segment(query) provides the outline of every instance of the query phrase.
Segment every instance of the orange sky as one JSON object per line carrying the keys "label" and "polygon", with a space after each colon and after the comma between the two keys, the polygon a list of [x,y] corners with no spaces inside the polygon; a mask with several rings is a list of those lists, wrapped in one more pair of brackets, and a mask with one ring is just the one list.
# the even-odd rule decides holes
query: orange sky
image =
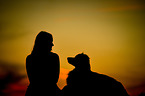
{"label": "orange sky", "polygon": [[[52,33],[54,38],[54,43],[53,52],[56,52],[60,56],[61,66],[61,71],[60,78],[58,84],[61,88],[64,86],[66,77],[68,72],[74,68],[68,64],[66,58],[69,56],[74,56],[79,53],[83,52],[89,55],[91,62],[91,69],[96,72],[103,73],[113,77],[120,81],[128,90],[137,86],[144,86],[145,82],[145,46],[145,27],[144,29],[145,21],[145,3],[141,0],[120,0],[122,1],[114,0],[102,0],[98,1],[90,0],[64,0],[60,1],[46,0],[38,0],[34,1],[32,0],[20,1],[16,1],[6,0],[0,2],[1,13],[0,18],[0,61],[9,62],[7,63],[23,66],[25,69],[25,59],[27,55],[31,52],[36,35],[42,30],[47,31]],[[26,74],[24,70],[24,74]]]}

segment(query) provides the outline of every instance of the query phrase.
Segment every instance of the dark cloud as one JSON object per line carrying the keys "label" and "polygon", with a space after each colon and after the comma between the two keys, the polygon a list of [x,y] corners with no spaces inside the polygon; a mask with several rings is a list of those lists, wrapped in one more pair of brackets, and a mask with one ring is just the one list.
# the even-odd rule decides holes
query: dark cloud
{"label": "dark cloud", "polygon": [[[132,87],[128,88],[128,92],[129,92],[131,96],[139,96],[139,94],[144,94],[145,94],[145,82],[142,82],[142,84]],[[144,96],[145,95],[143,95],[143,96]]]}
{"label": "dark cloud", "polygon": [[[4,62],[0,62],[0,70],[1,68],[0,75],[0,96],[24,96],[27,86],[27,85],[19,83],[22,81],[27,78],[26,74],[20,74],[20,72],[19,71],[23,69],[24,70],[22,66],[17,66],[13,64],[6,63]],[[24,83],[26,82],[21,82]]]}

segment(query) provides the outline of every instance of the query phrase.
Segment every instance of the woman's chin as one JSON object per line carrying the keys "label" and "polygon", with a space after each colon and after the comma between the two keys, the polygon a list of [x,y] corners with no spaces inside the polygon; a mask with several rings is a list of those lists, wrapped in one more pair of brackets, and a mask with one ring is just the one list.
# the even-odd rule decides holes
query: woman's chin
{"label": "woman's chin", "polygon": [[48,51],[52,51],[52,47],[51,49],[48,49]]}

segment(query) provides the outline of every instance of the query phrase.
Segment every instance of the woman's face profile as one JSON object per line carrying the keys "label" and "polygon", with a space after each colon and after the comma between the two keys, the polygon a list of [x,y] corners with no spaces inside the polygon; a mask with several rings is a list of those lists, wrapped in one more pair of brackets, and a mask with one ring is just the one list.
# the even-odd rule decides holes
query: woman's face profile
{"label": "woman's face profile", "polygon": [[48,50],[51,51],[52,50],[52,46],[54,46],[53,41],[54,40],[50,41],[49,41],[47,45],[48,45]]}

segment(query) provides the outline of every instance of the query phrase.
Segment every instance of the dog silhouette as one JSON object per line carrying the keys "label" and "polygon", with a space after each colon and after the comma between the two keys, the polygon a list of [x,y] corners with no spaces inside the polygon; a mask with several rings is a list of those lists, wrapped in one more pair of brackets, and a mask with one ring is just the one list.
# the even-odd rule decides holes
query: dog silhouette
{"label": "dog silhouette", "polygon": [[79,54],[74,57],[69,57],[67,58],[68,62],[74,66],[75,68],[70,72],[69,72],[67,80],[67,84],[62,90],[62,96],[129,96],[122,84],[111,77],[110,77],[106,75],[101,74],[94,72],[93,73],[90,69],[90,62],[89,58],[86,54],[80,53],[82,54]]}

